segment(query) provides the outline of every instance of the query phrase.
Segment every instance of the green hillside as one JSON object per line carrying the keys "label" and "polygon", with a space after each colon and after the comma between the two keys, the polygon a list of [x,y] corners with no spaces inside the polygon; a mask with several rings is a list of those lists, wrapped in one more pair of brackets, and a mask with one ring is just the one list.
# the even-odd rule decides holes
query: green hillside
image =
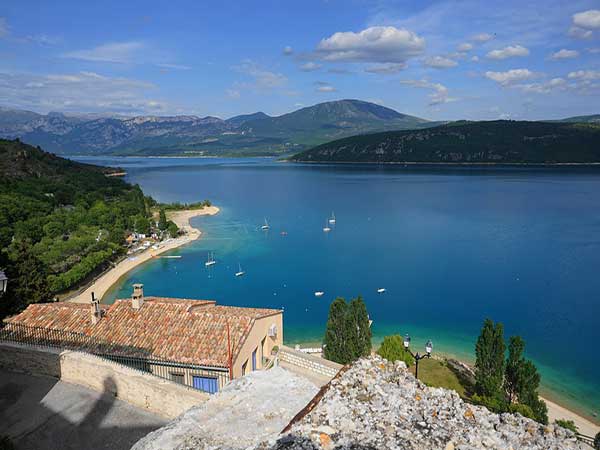
{"label": "green hillside", "polygon": [[513,121],[468,122],[462,121],[427,129],[387,132],[350,137],[323,144],[295,155],[290,160],[312,162],[341,162],[474,163],[600,163],[600,126],[592,124]]}
{"label": "green hillside", "polygon": [[[12,291],[25,289],[23,285],[41,277],[48,295],[65,290],[75,285],[122,253],[126,230],[131,230],[148,225],[148,201],[138,186],[133,186],[116,177],[106,176],[115,170],[75,162],[64,159],[18,141],[0,140],[0,259],[0,267],[5,267],[9,277]],[[29,264],[36,270],[23,270],[23,264]],[[45,299],[28,298],[23,300],[32,301]],[[3,298],[3,304],[8,304],[8,300]]]}

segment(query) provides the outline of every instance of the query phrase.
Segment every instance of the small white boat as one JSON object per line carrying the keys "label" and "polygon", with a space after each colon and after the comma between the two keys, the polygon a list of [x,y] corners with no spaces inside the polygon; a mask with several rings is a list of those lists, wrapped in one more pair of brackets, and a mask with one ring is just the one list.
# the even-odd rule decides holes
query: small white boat
{"label": "small white boat", "polygon": [[335,218],[334,212],[333,211],[330,220],[329,218],[329,222],[330,224],[334,224],[336,223],[336,219]]}
{"label": "small white boat", "polygon": [[326,224],[324,228],[323,229],[324,232],[330,232],[331,230],[331,229],[328,225],[326,221]]}
{"label": "small white boat", "polygon": [[212,265],[216,264],[216,261],[213,256],[212,253],[209,253],[207,259],[206,263],[205,261],[205,266],[208,267],[212,266]]}
{"label": "small white boat", "polygon": [[246,272],[242,270],[241,265],[240,263],[239,266],[239,271],[235,273],[235,276],[238,277],[243,276],[245,273]]}
{"label": "small white boat", "polygon": [[324,295],[324,292],[322,291],[317,291],[314,293],[315,297],[320,297]]}
{"label": "small white boat", "polygon": [[381,294],[386,292],[386,289],[384,288],[379,288],[378,290],[377,288],[377,293]]}
{"label": "small white boat", "polygon": [[264,223],[261,227],[261,230],[269,230],[270,227],[268,223],[266,218],[265,217]]}

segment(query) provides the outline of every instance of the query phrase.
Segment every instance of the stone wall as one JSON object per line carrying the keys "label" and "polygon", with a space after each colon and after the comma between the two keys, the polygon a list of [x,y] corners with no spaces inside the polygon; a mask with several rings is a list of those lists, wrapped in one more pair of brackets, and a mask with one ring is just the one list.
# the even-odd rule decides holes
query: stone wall
{"label": "stone wall", "polygon": [[61,351],[12,343],[0,343],[0,365],[6,369],[59,378],[63,381],[80,385],[114,396],[131,404],[168,418],[174,418],[190,408],[208,400],[209,394],[121,365],[105,359],[81,352],[69,351]]}
{"label": "stone wall", "polygon": [[329,361],[317,356],[301,352],[285,346],[280,346],[279,357],[280,360],[288,363],[316,373],[316,374],[323,375],[330,377],[334,377],[343,366],[334,362]]}

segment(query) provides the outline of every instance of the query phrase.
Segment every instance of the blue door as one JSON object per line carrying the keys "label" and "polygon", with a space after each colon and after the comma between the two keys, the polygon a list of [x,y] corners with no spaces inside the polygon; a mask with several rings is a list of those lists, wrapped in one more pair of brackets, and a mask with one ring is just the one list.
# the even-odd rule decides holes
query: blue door
{"label": "blue door", "polygon": [[257,363],[256,359],[257,355],[257,349],[255,349],[252,354],[252,369],[254,372],[257,368]]}
{"label": "blue door", "polygon": [[214,393],[218,392],[218,382],[217,378],[211,377],[199,376],[193,375],[193,387],[199,390],[210,393]]}

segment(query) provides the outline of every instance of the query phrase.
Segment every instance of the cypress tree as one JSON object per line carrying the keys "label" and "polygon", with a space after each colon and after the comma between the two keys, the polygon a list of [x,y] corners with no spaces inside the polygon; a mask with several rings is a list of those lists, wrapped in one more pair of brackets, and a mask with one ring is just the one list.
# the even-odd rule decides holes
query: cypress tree
{"label": "cypress tree", "polygon": [[168,223],[164,209],[161,208],[159,211],[159,221],[158,226],[161,231],[163,231],[167,229],[168,225]]}
{"label": "cypress tree", "polygon": [[347,332],[349,337],[349,350],[353,361],[361,357],[370,355],[371,351],[371,339],[372,335],[369,323],[369,318],[366,306],[361,296],[351,300],[348,309],[348,328]]}
{"label": "cypress tree", "polygon": [[476,345],[476,361],[475,365],[476,371],[475,375],[476,379],[475,390],[478,395],[489,398],[500,398],[504,374],[504,363],[505,345],[503,335],[503,325],[500,323],[494,324],[492,320],[486,318]]}
{"label": "cypress tree", "polygon": [[350,362],[350,356],[347,350],[347,314],[348,306],[344,298],[338,297],[331,303],[328,317],[324,339],[324,346],[323,355],[325,359],[343,364]]}
{"label": "cypress tree", "polygon": [[506,393],[508,403],[511,404],[517,397],[523,383],[523,372],[522,370],[524,361],[523,354],[525,344],[523,340],[520,336],[512,336],[509,341],[508,356],[505,370],[504,389]]}

